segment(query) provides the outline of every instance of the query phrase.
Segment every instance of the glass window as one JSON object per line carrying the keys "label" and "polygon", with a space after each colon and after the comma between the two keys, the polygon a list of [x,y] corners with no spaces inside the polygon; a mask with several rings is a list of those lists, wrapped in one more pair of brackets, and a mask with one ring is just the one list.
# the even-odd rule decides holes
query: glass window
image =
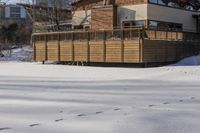
{"label": "glass window", "polygon": [[145,26],[145,25],[144,21],[133,21],[132,24],[132,26],[139,26],[140,27]]}
{"label": "glass window", "polygon": [[149,28],[156,28],[158,26],[158,22],[154,21],[149,21]]}
{"label": "glass window", "polygon": [[164,0],[158,0],[158,4],[163,5],[167,5],[162,1]]}
{"label": "glass window", "polygon": [[145,21],[141,20],[143,21],[136,21],[132,20],[134,21],[124,21],[123,23],[123,27],[127,28],[130,27],[141,27],[145,26]]}
{"label": "glass window", "polygon": [[154,3],[157,4],[158,2],[158,0],[149,0],[150,3]]}
{"label": "glass window", "polygon": [[182,31],[182,24],[173,23],[167,22],[154,21],[150,20],[148,26],[149,28],[153,29],[166,30],[181,31]]}

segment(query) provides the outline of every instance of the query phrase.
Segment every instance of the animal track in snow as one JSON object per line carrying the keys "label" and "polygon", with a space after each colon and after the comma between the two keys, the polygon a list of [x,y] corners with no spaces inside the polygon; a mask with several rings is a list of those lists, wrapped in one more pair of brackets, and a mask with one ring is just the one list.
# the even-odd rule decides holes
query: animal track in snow
{"label": "animal track in snow", "polygon": [[179,102],[183,102],[183,100],[179,100]]}
{"label": "animal track in snow", "polygon": [[38,124],[32,124],[28,126],[30,127],[40,126],[40,124],[36,123]]}
{"label": "animal track in snow", "polygon": [[115,108],[114,111],[118,111],[122,109],[119,108]]}
{"label": "animal track in snow", "polygon": [[6,130],[10,130],[12,128],[6,127],[2,128],[0,128],[0,131]]}
{"label": "animal track in snow", "polygon": [[150,107],[157,106],[155,105],[147,105]]}
{"label": "animal track in snow", "polygon": [[76,115],[79,117],[87,116],[84,114],[78,114],[80,115]]}
{"label": "animal track in snow", "polygon": [[193,100],[196,98],[194,97],[189,98],[192,100]]}
{"label": "animal track in snow", "polygon": [[104,112],[103,111],[100,111],[96,112],[96,114],[100,114]]}
{"label": "animal track in snow", "polygon": [[55,122],[59,122],[65,120],[63,119],[59,119],[55,120]]}
{"label": "animal track in snow", "polygon": [[167,104],[171,104],[169,102],[166,102],[162,103],[166,105]]}

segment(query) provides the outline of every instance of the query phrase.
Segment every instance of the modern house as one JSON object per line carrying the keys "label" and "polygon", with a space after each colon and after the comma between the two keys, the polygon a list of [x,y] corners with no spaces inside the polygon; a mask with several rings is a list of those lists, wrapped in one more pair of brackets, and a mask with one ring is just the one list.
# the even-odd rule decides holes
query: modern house
{"label": "modern house", "polygon": [[121,27],[143,26],[147,28],[165,29],[174,30],[193,32],[200,32],[200,11],[195,10],[189,5],[184,7],[180,7],[175,3],[170,2],[168,3],[163,3],[167,0],[78,0],[73,4],[75,11],[74,9],[73,23],[74,27],[84,28],[99,29],[103,29]]}
{"label": "modern house", "polygon": [[[42,33],[33,34],[33,40],[34,54],[33,59],[36,61],[47,61],[76,62],[80,62],[88,64],[114,64],[141,64],[143,65],[152,64],[156,65],[166,63],[175,62],[185,57],[200,53],[200,14],[199,10],[200,6],[199,2],[192,4],[182,3],[178,6],[180,4],[169,2],[172,0],[77,0],[71,5],[73,6],[72,15],[72,27],[73,31]],[[185,3],[188,0],[184,0]]]}

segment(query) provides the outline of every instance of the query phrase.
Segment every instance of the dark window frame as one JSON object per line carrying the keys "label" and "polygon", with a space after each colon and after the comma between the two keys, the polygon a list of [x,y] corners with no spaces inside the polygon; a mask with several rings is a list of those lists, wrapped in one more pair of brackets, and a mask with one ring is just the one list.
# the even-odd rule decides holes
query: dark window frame
{"label": "dark window frame", "polygon": [[200,10],[196,11],[197,10],[191,10],[186,8],[182,8],[178,6],[179,7],[175,7],[164,4],[159,4],[159,0],[154,0],[158,2],[153,3],[155,2],[151,2],[151,0],[148,0],[148,4],[152,4],[166,7],[178,9],[183,10],[189,11],[193,12],[200,13]]}
{"label": "dark window frame", "polygon": [[[164,21],[152,20],[148,20],[147,23],[148,23],[147,26],[149,29],[163,30],[167,30],[170,31],[168,30],[173,31],[183,31],[183,24],[179,23],[169,22]],[[167,28],[164,27],[162,28],[163,27],[159,28],[157,24],[157,27],[153,28],[155,27],[150,27],[150,21],[159,23],[163,23],[163,25],[170,25],[170,24],[175,26],[176,24],[177,27],[180,26],[180,28],[169,28],[171,27]]]}

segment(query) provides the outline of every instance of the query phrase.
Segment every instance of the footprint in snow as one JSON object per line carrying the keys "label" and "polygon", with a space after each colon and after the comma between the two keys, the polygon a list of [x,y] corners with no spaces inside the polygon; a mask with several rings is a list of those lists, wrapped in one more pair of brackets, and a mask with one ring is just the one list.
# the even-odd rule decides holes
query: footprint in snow
{"label": "footprint in snow", "polygon": [[61,113],[63,113],[63,111],[58,112]]}
{"label": "footprint in snow", "polygon": [[55,120],[55,122],[59,122],[65,120],[63,119],[59,119]]}
{"label": "footprint in snow", "polygon": [[2,128],[0,128],[0,131],[6,130],[10,130],[12,128],[6,127]]}
{"label": "footprint in snow", "polygon": [[39,125],[41,124],[33,124],[29,125],[29,127],[41,126]]}
{"label": "footprint in snow", "polygon": [[157,106],[155,105],[147,105],[150,107]]}
{"label": "footprint in snow", "polygon": [[189,98],[192,100],[193,100],[196,98],[194,97]]}
{"label": "footprint in snow", "polygon": [[183,100],[179,100],[179,102],[183,102]]}
{"label": "footprint in snow", "polygon": [[114,111],[118,111],[122,109],[119,108],[115,108]]}
{"label": "footprint in snow", "polygon": [[78,114],[80,115],[76,115],[79,117],[87,116],[84,114]]}
{"label": "footprint in snow", "polygon": [[96,112],[96,114],[100,114],[104,112],[103,111],[100,111]]}
{"label": "footprint in snow", "polygon": [[166,105],[167,104],[171,104],[169,102],[166,102],[162,103]]}

